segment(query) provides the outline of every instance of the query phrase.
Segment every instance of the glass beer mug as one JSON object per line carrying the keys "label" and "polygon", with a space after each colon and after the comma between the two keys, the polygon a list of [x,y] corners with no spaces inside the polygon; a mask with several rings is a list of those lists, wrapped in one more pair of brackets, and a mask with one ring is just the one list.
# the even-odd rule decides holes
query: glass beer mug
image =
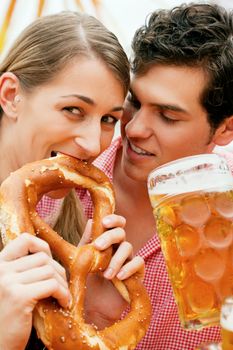
{"label": "glass beer mug", "polygon": [[222,350],[222,349],[221,345],[216,343],[214,343],[210,344],[202,345],[195,350]]}
{"label": "glass beer mug", "polygon": [[218,343],[204,344],[199,346],[196,350],[233,350],[233,297],[232,296],[226,298],[221,308],[220,318],[220,322],[222,339],[221,343],[216,344]]}
{"label": "glass beer mug", "polygon": [[156,169],[149,174],[148,181],[148,189],[162,250],[164,255],[169,276],[172,286],[182,326],[187,329],[197,329],[205,326],[219,324],[220,309],[224,299],[233,293],[233,178],[224,158],[214,154],[203,154],[196,156],[183,158],[166,164]]}
{"label": "glass beer mug", "polygon": [[221,309],[221,315],[220,319],[221,331],[222,338],[221,349],[224,350],[233,350],[233,297],[229,297],[227,298],[226,298]]}

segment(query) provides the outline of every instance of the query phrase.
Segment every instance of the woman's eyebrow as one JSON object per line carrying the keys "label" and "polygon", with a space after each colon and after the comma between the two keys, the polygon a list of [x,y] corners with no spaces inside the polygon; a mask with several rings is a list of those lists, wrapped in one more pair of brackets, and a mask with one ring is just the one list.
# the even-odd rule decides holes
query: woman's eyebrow
{"label": "woman's eyebrow", "polygon": [[79,99],[90,105],[95,105],[95,102],[90,98],[86,96],[77,94],[73,94],[69,95],[61,96],[63,98],[68,98],[70,97]]}
{"label": "woman's eyebrow", "polygon": [[[97,104],[90,98],[86,96],[77,94],[73,94],[69,95],[61,96],[63,98],[68,98],[73,97],[71,98],[76,98],[83,101],[88,104],[93,106]],[[118,112],[116,111],[123,111],[124,109],[124,107],[122,106],[117,106],[112,109],[112,111]]]}

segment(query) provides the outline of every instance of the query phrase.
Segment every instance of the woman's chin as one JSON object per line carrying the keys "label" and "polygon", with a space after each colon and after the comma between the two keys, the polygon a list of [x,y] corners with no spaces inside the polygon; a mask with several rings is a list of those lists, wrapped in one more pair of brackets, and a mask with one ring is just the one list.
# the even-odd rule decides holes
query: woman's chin
{"label": "woman's chin", "polygon": [[63,188],[65,189],[61,189],[49,192],[46,194],[47,196],[53,199],[59,199],[65,197],[71,190],[71,188]]}

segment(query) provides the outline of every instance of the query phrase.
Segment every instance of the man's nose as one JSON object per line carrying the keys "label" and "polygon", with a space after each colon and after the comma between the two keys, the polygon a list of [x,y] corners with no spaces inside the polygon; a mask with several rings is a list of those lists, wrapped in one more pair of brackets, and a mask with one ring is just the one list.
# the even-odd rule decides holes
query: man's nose
{"label": "man's nose", "polygon": [[149,120],[149,119],[144,111],[140,109],[134,114],[133,118],[129,121],[125,127],[126,133],[129,137],[141,137],[146,138],[150,136],[152,131],[152,127],[151,122],[153,121]]}

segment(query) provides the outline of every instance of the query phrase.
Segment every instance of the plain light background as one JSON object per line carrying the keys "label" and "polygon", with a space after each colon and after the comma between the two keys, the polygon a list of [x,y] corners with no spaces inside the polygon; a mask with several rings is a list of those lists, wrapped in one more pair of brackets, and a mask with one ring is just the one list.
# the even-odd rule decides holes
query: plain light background
{"label": "plain light background", "polygon": [[[106,26],[116,34],[127,52],[130,53],[130,43],[135,30],[144,23],[146,16],[151,12],[158,8],[171,8],[182,3],[190,1],[178,0],[102,0],[98,1],[99,5],[96,10],[92,0],[84,0],[80,1],[70,0],[45,0],[42,15],[54,13],[69,9],[70,10],[84,11],[99,18]],[[9,27],[5,50],[9,47],[20,31],[27,25],[36,18],[39,0],[16,0],[16,3]],[[0,29],[3,22],[10,0],[0,0]],[[233,1],[229,0],[201,1],[197,0],[196,2],[203,2],[216,3],[227,8],[233,8]]]}

